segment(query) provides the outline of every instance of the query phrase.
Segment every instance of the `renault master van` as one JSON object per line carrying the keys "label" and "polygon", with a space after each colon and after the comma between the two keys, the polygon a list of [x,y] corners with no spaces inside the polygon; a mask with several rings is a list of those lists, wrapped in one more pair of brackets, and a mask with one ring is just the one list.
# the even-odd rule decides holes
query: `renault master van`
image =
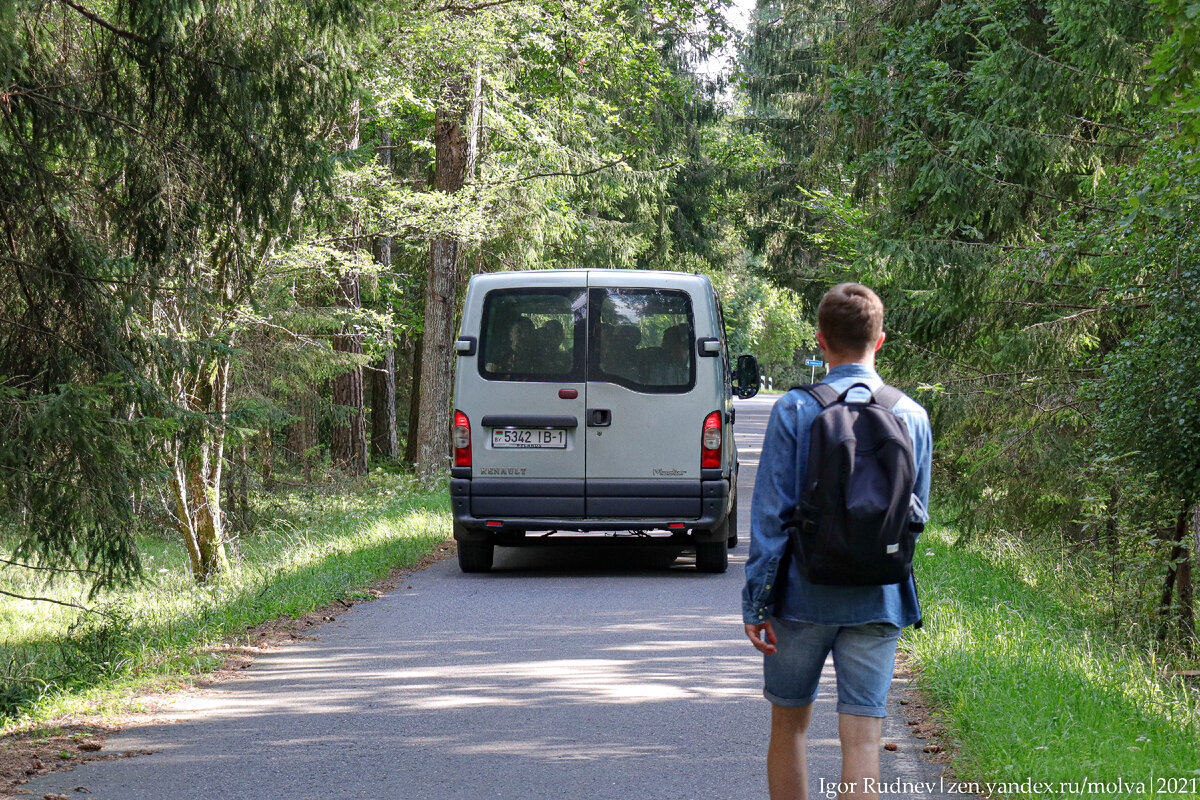
{"label": "renault master van", "polygon": [[733,436],[733,393],[747,398],[758,392],[758,365],[752,356],[740,356],[735,369],[730,363],[719,301],[708,277],[681,273],[632,270],[548,270],[475,275],[469,284],[457,343],[451,493],[459,565],[465,573],[490,570],[495,547],[550,542],[603,531],[636,533],[636,540],[694,546],[699,571],[724,572],[728,562],[728,547],[736,545],[736,481],[738,465]]}

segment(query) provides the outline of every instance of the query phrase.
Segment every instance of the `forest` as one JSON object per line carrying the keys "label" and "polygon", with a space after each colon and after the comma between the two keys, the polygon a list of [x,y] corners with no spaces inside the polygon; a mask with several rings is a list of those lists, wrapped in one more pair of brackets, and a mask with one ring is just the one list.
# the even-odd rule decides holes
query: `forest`
{"label": "forest", "polygon": [[830,284],[855,279],[876,288],[888,309],[881,372],[931,409],[935,433],[935,511],[966,542],[1003,535],[1084,560],[1093,601],[1122,639],[1184,666],[1199,652],[1192,563],[1200,542],[1200,288],[1200,95],[1196,89],[1200,4],[1189,0],[871,0],[759,0],[744,31],[730,25],[722,0],[19,0],[0,6],[0,523],[5,571],[84,573],[93,592],[139,582],[146,572],[137,537],[150,534],[181,543],[198,586],[230,572],[229,536],[259,524],[258,499],[282,487],[351,485],[382,465],[435,487],[447,478],[453,334],[466,280],[481,271],[575,267],[666,269],[707,273],[722,293],[732,350],[756,354],[781,387],[807,380],[815,303]]}

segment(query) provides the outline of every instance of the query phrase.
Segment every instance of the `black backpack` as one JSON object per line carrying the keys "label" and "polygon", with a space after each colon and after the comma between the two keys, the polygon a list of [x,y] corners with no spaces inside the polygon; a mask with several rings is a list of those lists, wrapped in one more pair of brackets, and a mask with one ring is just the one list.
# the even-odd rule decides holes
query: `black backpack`
{"label": "black backpack", "polygon": [[846,397],[856,386],[871,391],[867,384],[856,384],[840,394],[831,385],[820,383],[796,387],[809,393],[823,407],[812,423],[805,484],[793,520],[787,523],[792,553],[809,582],[822,585],[871,586],[900,583],[912,575],[912,559],[917,535],[924,525],[910,521],[910,505],[916,477],[911,436],[905,421],[892,410],[903,394],[892,386],[881,386],[864,402],[848,402]]}

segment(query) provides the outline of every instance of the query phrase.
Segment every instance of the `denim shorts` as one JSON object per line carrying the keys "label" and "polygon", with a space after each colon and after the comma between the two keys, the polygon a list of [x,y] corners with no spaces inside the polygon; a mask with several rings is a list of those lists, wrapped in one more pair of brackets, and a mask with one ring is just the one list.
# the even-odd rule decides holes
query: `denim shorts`
{"label": "denim shorts", "polygon": [[824,625],[773,618],[772,623],[777,639],[777,654],[764,656],[764,696],[775,705],[786,707],[801,707],[811,705],[817,697],[819,681],[826,658],[832,651],[835,670],[838,698],[837,709],[839,713],[872,717],[884,717],[887,694],[893,675],[896,649],[900,628],[887,622],[846,626]]}

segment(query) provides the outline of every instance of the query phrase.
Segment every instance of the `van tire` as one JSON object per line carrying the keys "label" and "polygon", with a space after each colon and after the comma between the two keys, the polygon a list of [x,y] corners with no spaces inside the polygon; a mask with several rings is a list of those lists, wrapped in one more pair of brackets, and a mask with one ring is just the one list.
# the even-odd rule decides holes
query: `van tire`
{"label": "van tire", "polygon": [[708,573],[725,573],[728,566],[728,549],[726,540],[722,539],[714,542],[699,542],[695,543],[696,555],[696,567],[699,572]]}
{"label": "van tire", "polygon": [[461,572],[467,573],[484,573],[490,571],[492,567],[495,547],[491,542],[466,541],[460,540],[457,544],[457,556]]}

